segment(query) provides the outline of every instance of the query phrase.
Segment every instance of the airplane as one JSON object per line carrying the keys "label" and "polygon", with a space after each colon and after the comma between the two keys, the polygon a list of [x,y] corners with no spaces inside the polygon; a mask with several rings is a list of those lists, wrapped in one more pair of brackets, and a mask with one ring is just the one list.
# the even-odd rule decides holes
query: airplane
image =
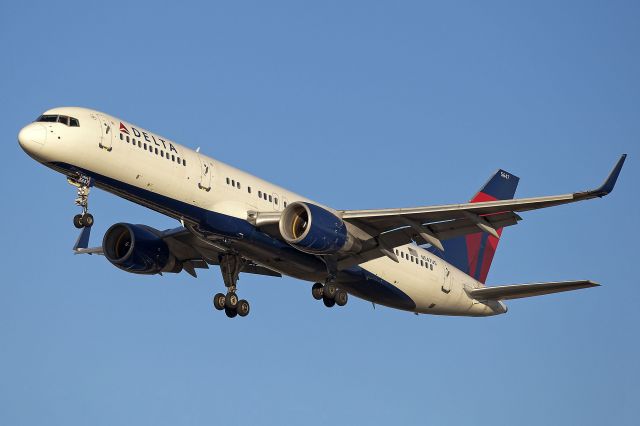
{"label": "airplane", "polygon": [[[338,210],[318,203],[238,169],[126,121],[98,111],[76,107],[51,108],[18,132],[19,146],[35,160],[66,176],[68,182],[78,188],[75,202],[82,210],[72,221],[81,232],[72,250],[77,254],[100,254],[120,270],[137,274],[187,273],[196,278],[196,270],[219,266],[227,292],[213,295],[213,306],[231,318],[248,316],[251,305],[237,295],[239,275],[245,273],[276,277],[288,276],[312,283],[311,296],[328,307],[347,305],[349,294],[378,305],[421,314],[483,317],[507,313],[504,301],[598,286],[594,281],[582,280],[491,286],[485,284],[503,229],[522,220],[518,213],[606,196],[613,190],[627,155],[622,155],[602,185],[597,189],[561,195],[514,199],[519,177],[499,168],[468,203],[368,210]],[[142,224],[116,223],[105,232],[101,246],[89,248],[90,230],[95,221],[89,210],[89,192],[96,187],[180,221],[176,229],[158,230]]]}

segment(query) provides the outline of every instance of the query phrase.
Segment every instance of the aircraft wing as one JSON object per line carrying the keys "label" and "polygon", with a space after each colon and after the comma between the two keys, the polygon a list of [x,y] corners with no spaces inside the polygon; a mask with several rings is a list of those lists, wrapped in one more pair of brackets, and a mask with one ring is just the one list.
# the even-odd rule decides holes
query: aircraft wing
{"label": "aircraft wing", "polygon": [[498,237],[496,229],[500,227],[515,224],[520,218],[517,213],[581,201],[604,196],[612,192],[626,157],[626,153],[620,158],[603,184],[597,189],[560,195],[459,204],[406,208],[369,210],[345,210],[340,212],[343,219],[359,227],[372,235],[379,235],[398,228],[410,228],[428,242],[443,250],[439,241],[458,235],[483,231]]}
{"label": "aircraft wing", "polygon": [[529,297],[537,296],[554,293],[574,290],[598,286],[600,284],[587,280],[581,280],[579,281],[553,282],[526,284],[521,284],[480,288],[481,289],[466,290],[470,297],[479,300],[505,300]]}
{"label": "aircraft wing", "polygon": [[[170,251],[182,264],[185,271],[196,278],[197,275],[195,269],[208,269],[209,265],[219,265],[219,257],[222,251],[213,244],[203,240],[192,233],[186,227],[178,227],[178,228],[161,231],[158,236],[164,240]],[[91,227],[83,228],[73,248],[74,254],[103,254],[103,250],[102,246],[89,248],[88,245],[90,235]],[[280,273],[276,272],[257,264],[251,262],[244,265],[241,272],[246,273],[281,277]]]}

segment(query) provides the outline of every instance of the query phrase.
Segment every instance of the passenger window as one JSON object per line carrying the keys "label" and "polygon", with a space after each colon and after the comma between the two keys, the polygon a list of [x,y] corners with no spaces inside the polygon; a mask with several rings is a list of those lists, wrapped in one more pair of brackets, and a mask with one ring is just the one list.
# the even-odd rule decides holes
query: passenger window
{"label": "passenger window", "polygon": [[420,265],[423,266],[424,266],[424,263],[421,259],[420,261]]}
{"label": "passenger window", "polygon": [[283,204],[285,208],[287,207],[287,203],[286,200]]}
{"label": "passenger window", "polygon": [[235,180],[231,180],[231,183],[234,188],[235,186]]}
{"label": "passenger window", "polygon": [[123,135],[124,134],[120,133],[120,140],[123,140]]}
{"label": "passenger window", "polygon": [[183,159],[183,166],[187,167],[186,166],[186,161],[187,160]]}
{"label": "passenger window", "polygon": [[274,198],[274,202],[277,206],[278,204],[278,199],[276,198]]}
{"label": "passenger window", "polygon": [[137,143],[139,148],[143,147],[142,146],[142,144],[140,140],[138,140]]}
{"label": "passenger window", "polygon": [[163,157],[164,157],[164,151],[161,150],[160,152],[160,156]]}
{"label": "passenger window", "polygon": [[237,187],[239,189],[241,189],[241,185],[240,182],[237,182],[236,188]]}
{"label": "passenger window", "polygon": [[147,149],[147,145],[148,144],[144,143],[144,148],[145,152]]}
{"label": "passenger window", "polygon": [[262,192],[260,191],[258,191],[258,197],[261,198],[262,196]]}
{"label": "passenger window", "polygon": [[181,164],[181,160],[180,157],[177,157],[177,161],[180,165]]}
{"label": "passenger window", "polygon": [[158,155],[158,148],[155,148],[155,154]]}
{"label": "passenger window", "polygon": [[273,200],[271,195],[268,196],[269,202],[270,202],[274,201]]}
{"label": "passenger window", "polygon": [[263,199],[266,200],[267,200],[267,194],[265,193],[263,193]]}
{"label": "passenger window", "polygon": [[251,187],[250,186],[248,187],[247,188],[249,195],[251,192]]}
{"label": "passenger window", "polygon": [[227,176],[226,181],[227,185],[231,184],[230,183],[230,180]]}
{"label": "passenger window", "polygon": [[433,270],[433,264],[430,264],[430,269]]}
{"label": "passenger window", "polygon": [[130,141],[130,137],[128,136],[126,136],[126,142],[129,143]]}
{"label": "passenger window", "polygon": [[70,126],[73,127],[80,127],[78,119],[71,117],[70,120]]}

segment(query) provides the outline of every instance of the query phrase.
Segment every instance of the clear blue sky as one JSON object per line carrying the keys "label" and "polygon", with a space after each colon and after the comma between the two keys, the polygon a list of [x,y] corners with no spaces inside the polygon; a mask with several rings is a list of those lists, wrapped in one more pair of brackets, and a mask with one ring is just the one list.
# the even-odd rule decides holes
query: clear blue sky
{"label": "clear blue sky", "polygon": [[[171,2],[4,2],[0,11],[0,117],[3,238],[0,247],[0,425],[351,424],[453,425],[637,424],[640,375],[638,258],[640,93],[640,5],[635,1],[429,2]],[[125,274],[100,257],[73,256],[70,250],[77,233],[72,224],[74,191],[62,176],[35,163],[20,150],[16,138],[18,130],[48,107],[82,105],[116,115],[336,208],[401,207],[466,200],[499,166],[521,177],[518,196],[550,195],[597,186],[623,151],[630,155],[614,193],[606,199],[524,214],[520,225],[506,230],[487,283],[494,284],[589,278],[604,284],[600,288],[511,302],[508,315],[485,319],[416,316],[351,299],[347,308],[328,310],[310,297],[310,285],[297,280],[242,276],[239,292],[253,303],[250,317],[231,321],[211,307],[211,296],[224,287],[218,270],[205,271],[197,281],[187,275],[154,277]],[[174,228],[176,222],[97,190],[91,198],[95,243],[116,220]]]}

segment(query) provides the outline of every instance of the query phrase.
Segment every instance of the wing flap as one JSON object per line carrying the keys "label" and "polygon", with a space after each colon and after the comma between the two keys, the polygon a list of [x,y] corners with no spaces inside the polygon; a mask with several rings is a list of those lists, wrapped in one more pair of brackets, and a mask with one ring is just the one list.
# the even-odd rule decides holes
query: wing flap
{"label": "wing flap", "polygon": [[467,290],[468,295],[477,300],[506,300],[531,297],[554,293],[581,289],[599,286],[600,284],[587,280],[579,280],[577,281],[549,282],[544,283],[520,284],[501,286],[487,287],[479,289]]}

